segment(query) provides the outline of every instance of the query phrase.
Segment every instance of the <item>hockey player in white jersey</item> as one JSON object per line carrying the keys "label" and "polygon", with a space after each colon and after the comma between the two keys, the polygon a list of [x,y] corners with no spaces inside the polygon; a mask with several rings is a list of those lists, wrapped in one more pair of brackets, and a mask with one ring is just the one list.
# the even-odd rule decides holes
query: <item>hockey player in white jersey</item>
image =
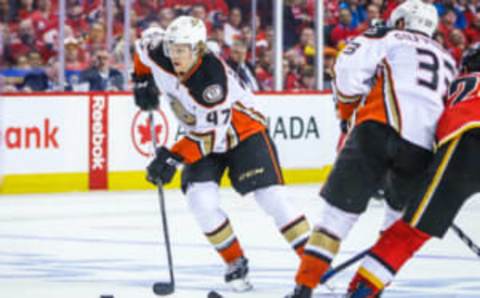
{"label": "hockey player in white jersey", "polygon": [[247,280],[248,265],[242,249],[226,213],[220,208],[219,183],[227,168],[234,189],[242,195],[253,192],[256,201],[265,212],[272,217],[284,237],[300,256],[309,233],[309,226],[303,214],[293,206],[284,193],[282,171],[278,161],[276,149],[266,130],[264,116],[255,110],[252,93],[242,86],[232,70],[222,61],[206,49],[206,28],[202,21],[188,16],[180,16],[170,24],[164,35],[157,29],[150,29],[136,44],[134,97],[137,104],[143,110],[155,109],[158,105],[158,93],[162,93],[187,134],[170,148],[158,148],[156,157],[148,167],[148,179],[153,182],[160,180],[164,183],[170,182],[178,164],[183,162],[182,189],[186,195],[190,209],[203,232],[227,265],[225,281],[233,286],[234,290],[243,291],[251,287]]}
{"label": "hockey player in white jersey", "polygon": [[[321,216],[315,224],[304,251],[295,279],[297,285],[293,293],[287,297],[309,298],[340,248],[341,241],[345,238],[361,214],[366,210],[369,199],[385,183],[386,196],[392,211],[401,211],[405,206],[405,198],[419,190],[422,176],[431,160],[436,124],[444,108],[443,99],[449,83],[456,74],[455,63],[451,56],[431,38],[438,24],[438,15],[433,5],[417,0],[408,0],[394,10],[389,21],[391,29],[373,28],[350,42],[339,56],[335,66],[335,90],[343,120],[349,119],[353,111],[354,127],[343,149],[339,154],[332,171],[320,194],[325,203]],[[397,215],[391,217],[384,228],[401,216],[401,212],[390,212]]]}

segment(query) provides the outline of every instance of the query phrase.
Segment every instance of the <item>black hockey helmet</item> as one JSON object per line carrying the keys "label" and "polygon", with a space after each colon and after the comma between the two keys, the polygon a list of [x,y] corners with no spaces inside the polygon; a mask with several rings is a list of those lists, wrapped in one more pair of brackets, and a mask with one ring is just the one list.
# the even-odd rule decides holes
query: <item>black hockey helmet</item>
{"label": "black hockey helmet", "polygon": [[477,42],[469,47],[463,54],[460,66],[462,72],[480,72],[480,42]]}

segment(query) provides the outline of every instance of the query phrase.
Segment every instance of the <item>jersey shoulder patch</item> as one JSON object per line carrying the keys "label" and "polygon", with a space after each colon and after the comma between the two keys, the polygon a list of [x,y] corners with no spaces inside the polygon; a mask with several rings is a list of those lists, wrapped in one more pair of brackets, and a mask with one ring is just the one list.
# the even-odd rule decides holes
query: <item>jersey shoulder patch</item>
{"label": "jersey shoulder patch", "polygon": [[201,66],[183,83],[189,88],[189,92],[197,103],[210,108],[224,102],[227,96],[227,76],[225,67],[221,61],[217,57],[212,54],[207,54],[203,58]]}
{"label": "jersey shoulder patch", "polygon": [[151,60],[155,62],[158,66],[168,73],[175,74],[173,66],[170,59],[164,54],[163,47],[163,42],[161,42],[155,47],[151,49],[148,49],[148,53]]}

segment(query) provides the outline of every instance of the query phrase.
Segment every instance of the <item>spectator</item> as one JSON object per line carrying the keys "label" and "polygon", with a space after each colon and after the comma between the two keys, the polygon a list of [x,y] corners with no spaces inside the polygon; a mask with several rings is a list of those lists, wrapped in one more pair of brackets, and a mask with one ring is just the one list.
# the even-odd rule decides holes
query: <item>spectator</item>
{"label": "spectator", "polygon": [[210,40],[215,41],[220,49],[220,54],[219,56],[223,58],[225,60],[227,60],[230,55],[230,47],[226,45],[224,35],[224,27],[222,26],[217,26],[219,27],[214,27],[212,33],[210,37]]}
{"label": "spectator", "polygon": [[168,7],[165,7],[160,10],[159,16],[160,20],[159,19],[160,25],[163,29],[166,29],[171,22],[172,22],[175,17],[175,13],[173,9]]}
{"label": "spectator", "polygon": [[372,23],[372,21],[380,19],[380,7],[375,4],[371,4],[367,6],[367,10],[366,11],[367,17],[365,21],[358,26],[357,30],[360,34],[361,33],[365,31],[369,28]]}
{"label": "spectator", "polygon": [[325,47],[324,52],[324,68],[323,66],[324,74],[323,78],[324,88],[326,90],[331,90],[332,88],[332,83],[334,76],[334,66],[337,54],[339,53],[333,48],[329,47]]}
{"label": "spectator", "polygon": [[28,54],[28,63],[32,69],[39,69],[43,67],[44,65],[42,58],[39,52],[35,51],[33,51]]}
{"label": "spectator", "polygon": [[339,1],[337,0],[324,0],[324,22],[326,26],[335,26],[338,21]]}
{"label": "spectator", "polygon": [[259,86],[257,81],[255,75],[254,67],[246,60],[248,51],[246,43],[242,40],[238,39],[233,42],[230,58],[226,61],[234,71],[239,75],[240,81],[252,91],[259,91]]}
{"label": "spectator", "polygon": [[340,47],[344,44],[351,38],[358,34],[356,30],[352,25],[352,17],[351,13],[349,9],[341,9],[339,13],[339,22],[332,30],[330,39],[335,47]]}
{"label": "spectator", "polygon": [[259,61],[256,66],[255,71],[257,78],[258,82],[260,82],[260,89],[264,91],[273,91],[273,80],[272,57],[273,53],[272,50],[261,51],[259,57]]}
{"label": "spectator", "polygon": [[299,78],[294,71],[291,66],[288,60],[284,58],[283,62],[282,67],[284,82],[283,87],[285,91],[289,91],[298,90],[300,86],[299,83]]}
{"label": "spectator", "polygon": [[18,20],[24,20],[30,17],[34,10],[34,1],[32,0],[20,0],[20,6],[18,10],[17,9],[18,15]]}
{"label": "spectator", "polygon": [[49,29],[54,26],[58,26],[58,19],[55,13],[53,13],[51,9],[52,5],[51,1],[45,0],[39,0],[35,3],[37,3],[37,8],[30,16],[30,20],[31,18],[33,24],[36,36],[41,36]]}
{"label": "spectator", "polygon": [[5,49],[6,53],[5,54],[9,60],[14,61],[20,56],[25,56],[30,52],[35,50],[40,52],[45,46],[45,44],[35,36],[35,33],[30,19],[26,19],[20,22],[18,31],[11,33],[9,39],[9,43]]}
{"label": "spectator", "polygon": [[73,6],[71,6],[67,5],[67,13],[66,24],[70,26],[74,31],[74,36],[77,37],[82,37],[89,33],[89,25],[83,10],[82,6],[74,2]]}
{"label": "spectator", "polygon": [[436,8],[439,15],[440,16],[444,16],[447,12],[451,11],[455,14],[455,18],[454,27],[460,29],[465,29],[467,25],[467,21],[464,13],[467,7],[463,7],[457,4],[457,1],[453,0],[444,0],[442,1],[437,1],[433,4]]}
{"label": "spectator", "polygon": [[298,35],[301,29],[302,22],[303,20],[301,16],[302,14],[297,11],[297,5],[303,0],[289,0],[285,2],[286,5],[284,9],[283,16],[283,45],[285,50],[288,50],[295,45],[298,41]]}
{"label": "spectator", "polygon": [[148,19],[152,17],[152,15],[156,15],[158,13],[159,9],[157,1],[147,0],[138,0],[134,2],[132,6],[134,12],[135,11],[136,15],[142,18],[146,18]]}
{"label": "spectator", "polygon": [[110,67],[108,51],[101,50],[96,53],[94,61],[94,65],[90,68],[81,73],[80,83],[88,83],[88,91],[116,91],[123,90],[123,78],[121,73],[117,69]]}
{"label": "spectator", "polygon": [[300,90],[315,90],[316,88],[315,72],[313,67],[311,66],[305,66],[307,67],[303,68],[301,73],[300,80]]}
{"label": "spectator", "polygon": [[1,71],[1,73],[4,78],[4,82],[6,85],[13,86],[20,86],[23,81],[23,79],[28,72],[29,72],[31,68],[27,58],[25,55],[22,55],[17,57],[15,65],[13,68],[8,68],[4,70]]}
{"label": "spectator", "polygon": [[203,21],[207,29],[207,35],[211,35],[210,34],[212,30],[212,24],[208,18],[207,10],[205,5],[203,4],[197,4],[193,5],[191,10],[190,15],[199,19]]}
{"label": "spectator", "polygon": [[367,17],[367,13],[365,10],[364,6],[359,4],[359,0],[346,0],[340,4],[340,9],[347,9],[350,11],[352,18],[351,22],[351,26],[355,28],[365,21]]}
{"label": "spectator", "polygon": [[14,15],[12,14],[16,11],[14,9],[10,9],[9,2],[9,0],[0,0],[0,23],[8,23],[13,20]]}
{"label": "spectator", "polygon": [[454,11],[450,9],[445,10],[445,14],[441,17],[440,22],[438,26],[438,31],[442,33],[443,35],[447,40],[447,46],[450,47],[450,42],[449,44],[448,37],[449,37],[452,30],[455,29],[456,15]]}
{"label": "spectator", "polygon": [[[86,40],[85,45],[85,49],[87,54],[90,53],[94,53],[102,49],[106,49],[106,35],[105,28],[103,23],[92,23],[91,28]],[[87,61],[90,59],[86,59]]]}
{"label": "spectator", "polygon": [[[307,61],[308,59],[312,60],[313,56],[315,53],[315,33],[313,29],[314,28],[306,27],[302,31],[300,37],[299,43],[292,48],[291,50],[286,53],[287,56],[294,55],[299,57],[303,57],[304,61]],[[314,61],[309,61],[312,62]]]}
{"label": "spectator", "polygon": [[76,86],[79,82],[81,72],[86,68],[87,64],[85,61],[83,53],[81,51],[81,42],[77,39],[73,37],[65,38],[64,45],[65,43],[65,72],[66,80],[69,85]]}
{"label": "spectator", "polygon": [[451,31],[449,38],[449,43],[450,47],[449,49],[452,55],[455,59],[457,63],[457,65],[460,65],[461,57],[462,59],[463,52],[466,48],[466,39],[463,33],[460,29],[455,29]]}
{"label": "spectator", "polygon": [[224,36],[225,44],[229,47],[231,47],[236,36],[240,36],[241,34],[242,14],[240,8],[236,7],[235,7],[230,10],[230,12],[228,21],[224,26]]}
{"label": "spectator", "polygon": [[475,15],[470,25],[465,31],[465,35],[467,39],[468,43],[472,44],[480,41],[480,11],[479,13],[475,13]]}
{"label": "spectator", "polygon": [[67,37],[64,42],[65,48],[65,58],[66,70],[79,71],[85,69],[86,65],[85,58],[84,60],[84,55],[81,49],[81,41],[73,37]]}

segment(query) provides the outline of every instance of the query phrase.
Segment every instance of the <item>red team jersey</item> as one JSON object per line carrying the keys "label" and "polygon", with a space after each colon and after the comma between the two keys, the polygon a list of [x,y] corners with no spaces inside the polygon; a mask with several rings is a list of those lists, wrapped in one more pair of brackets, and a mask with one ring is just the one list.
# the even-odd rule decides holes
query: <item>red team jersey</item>
{"label": "red team jersey", "polygon": [[480,73],[472,73],[470,74],[460,76],[451,84],[448,98],[445,109],[439,120],[436,132],[436,136],[439,146],[449,141],[470,129],[480,127]]}

